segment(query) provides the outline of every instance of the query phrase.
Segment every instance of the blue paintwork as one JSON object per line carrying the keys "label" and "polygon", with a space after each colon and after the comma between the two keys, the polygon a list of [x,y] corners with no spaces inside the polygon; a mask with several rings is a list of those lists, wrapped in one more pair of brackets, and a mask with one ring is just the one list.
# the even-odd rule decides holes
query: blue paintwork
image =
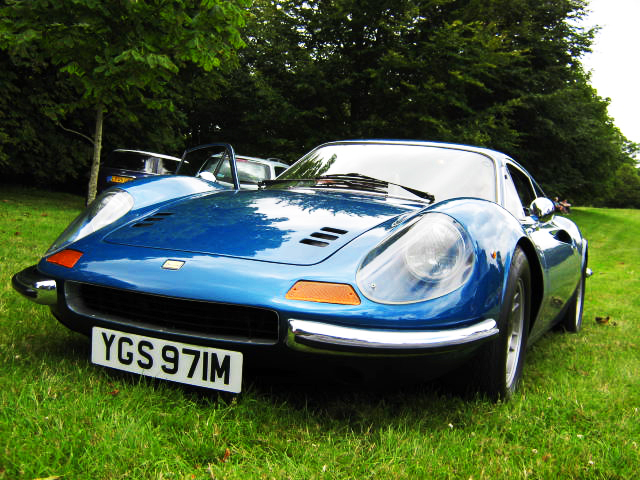
{"label": "blue paintwork", "polygon": [[[41,271],[54,277],[121,288],[194,299],[210,300],[214,291],[216,301],[264,307],[275,307],[286,318],[325,319],[334,315],[337,323],[371,327],[419,328],[459,325],[484,316],[496,315],[501,302],[503,285],[511,253],[521,231],[518,222],[503,209],[490,202],[469,199],[453,200],[431,207],[399,200],[395,202],[383,197],[376,201],[369,196],[340,193],[318,195],[314,192],[236,191],[202,196],[196,195],[184,202],[168,205],[157,211],[170,210],[184,213],[194,207],[212,206],[218,201],[227,203],[218,206],[224,213],[240,209],[238,223],[226,222],[226,235],[211,229],[220,227],[214,222],[206,229],[203,238],[215,252],[201,252],[191,244],[181,249],[180,225],[168,223],[167,230],[161,230],[155,246],[151,229],[134,228],[131,221],[110,234],[99,233],[75,243],[74,248],[86,253],[72,270],[42,261],[38,264]],[[355,273],[364,255],[399,225],[391,226],[398,216],[406,215],[405,222],[421,212],[435,210],[447,213],[465,224],[476,243],[475,249],[478,260],[472,279],[464,287],[438,299],[407,305],[382,305],[368,300],[361,294],[362,305],[346,306],[284,300],[286,293],[298,279],[350,283],[356,288]],[[338,227],[351,228],[350,234],[331,247],[320,248],[297,243],[315,229],[307,225],[323,226],[327,217],[334,221],[359,208],[361,212],[346,219],[352,223],[339,223]],[[269,215],[252,211],[262,222],[263,237],[255,239],[256,231],[249,228],[247,205],[263,199],[273,201],[280,196],[285,200],[292,225],[282,228],[278,209],[271,209]],[[185,267],[178,271],[161,270],[162,263],[169,258],[186,261]],[[512,225],[510,230],[497,230],[491,226],[501,222]],[[314,201],[318,201],[318,208],[302,208]],[[488,256],[489,251],[498,251],[496,260]],[[170,238],[180,241],[168,242],[169,232],[174,232]],[[255,247],[267,243],[265,251]],[[141,237],[134,237],[136,231],[142,231]],[[291,200],[299,200],[293,208]],[[296,223],[305,227],[292,228]],[[198,217],[206,215],[204,208]]]}
{"label": "blue paintwork", "polygon": [[135,199],[134,211],[138,211],[146,208],[150,206],[158,206],[162,203],[168,201],[174,201],[186,197],[202,193],[222,190],[226,188],[195,177],[179,176],[158,176],[143,178],[129,184],[124,184],[118,188],[128,191]]}
{"label": "blue paintwork", "polygon": [[[364,232],[385,221],[424,206],[403,201],[373,201],[368,196],[314,192],[277,191],[225,191],[217,194],[197,197],[164,208],[160,212],[173,214],[148,226],[140,227],[140,223],[131,224],[117,230],[105,237],[105,241],[109,243],[183,251],[299,265],[309,265],[321,262],[328,256]],[[325,248],[312,247],[299,242],[325,226],[347,231]]]}

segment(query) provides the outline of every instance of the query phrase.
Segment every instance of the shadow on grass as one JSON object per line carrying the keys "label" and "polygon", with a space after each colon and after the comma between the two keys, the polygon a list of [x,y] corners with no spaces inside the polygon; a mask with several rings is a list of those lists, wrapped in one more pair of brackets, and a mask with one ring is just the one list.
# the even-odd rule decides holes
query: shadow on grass
{"label": "shadow on grass", "polygon": [[75,361],[84,359],[89,360],[90,345],[87,338],[79,334],[58,328],[59,329],[48,329],[44,331],[35,332],[14,340],[13,349],[16,354],[20,355],[24,358],[29,358],[36,363],[41,363],[43,359],[50,359],[56,362]]}
{"label": "shadow on grass", "polygon": [[353,372],[317,369],[249,368],[244,372],[243,392],[237,395],[164,381],[97,366],[90,366],[90,342],[88,338],[58,326],[25,337],[14,345],[15,353],[29,358],[34,365],[50,362],[51,368],[88,370],[94,368],[115,388],[147,388],[160,395],[171,397],[174,401],[190,403],[203,412],[213,408],[232,411],[235,416],[274,422],[282,428],[292,423],[298,426],[311,425],[334,431],[366,432],[372,428],[381,429],[412,425],[421,430],[447,430],[449,424],[473,424],[483,415],[496,408],[495,404],[461,388],[451,374],[434,380],[422,380],[412,377],[411,362],[406,367],[405,375],[396,378],[388,371],[383,371],[381,376],[366,378],[354,377]]}

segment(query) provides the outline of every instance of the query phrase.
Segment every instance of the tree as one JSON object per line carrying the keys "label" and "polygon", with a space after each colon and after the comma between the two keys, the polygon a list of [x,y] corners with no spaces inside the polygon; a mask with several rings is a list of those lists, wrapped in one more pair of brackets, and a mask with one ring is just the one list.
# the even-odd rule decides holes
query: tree
{"label": "tree", "polygon": [[15,64],[52,66],[64,77],[64,85],[75,90],[75,98],[63,103],[52,105],[47,114],[59,124],[81,109],[93,109],[95,121],[92,138],[77,131],[93,144],[93,155],[87,201],[94,199],[101,151],[104,115],[109,112],[125,112],[135,120],[136,114],[129,105],[142,105],[147,108],[172,110],[171,83],[182,69],[192,64],[206,71],[217,69],[232,58],[243,43],[238,30],[243,24],[248,0],[177,0],[158,2],[127,0],[104,2],[92,0],[7,0],[0,8],[0,48],[9,52]]}
{"label": "tree", "polygon": [[[501,150],[517,159],[541,182],[548,193],[591,205],[605,200],[614,173],[638,151],[617,129],[607,114],[607,100],[598,97],[580,63],[580,56],[589,50],[595,32],[577,27],[586,5],[584,0],[306,0],[256,0],[248,11],[246,28],[237,31],[244,17],[243,0],[165,1],[152,8],[142,1],[122,0],[105,5],[93,0],[62,0],[59,6],[45,7],[45,0],[0,2],[0,46],[12,55],[0,58],[0,67],[8,65],[0,93],[0,139],[8,149],[41,152],[56,139],[50,125],[39,125],[32,119],[42,110],[67,140],[70,131],[89,131],[96,122],[96,105],[103,105],[112,145],[145,148],[155,145],[176,154],[180,145],[226,140],[245,154],[293,160],[323,141],[348,138],[412,138],[468,143]],[[195,32],[205,20],[195,21],[205,11],[228,19],[217,22],[213,36],[223,43],[215,49]],[[233,62],[240,34],[248,46],[237,52],[237,68]],[[68,145],[56,144],[54,149],[67,155]],[[9,163],[0,148],[0,168]],[[212,61],[208,64],[195,58],[201,53]],[[19,92],[37,92],[34,100]],[[18,137],[32,142],[24,148]]]}
{"label": "tree", "polygon": [[241,66],[229,74],[223,96],[214,102],[204,102],[206,115],[190,114],[190,123],[209,136],[234,141],[246,151],[292,159],[314,145],[327,140],[368,137],[429,139],[474,144],[502,150],[523,163],[544,185],[548,192],[571,197],[576,201],[590,202],[604,189],[603,183],[626,158],[625,141],[607,114],[607,102],[595,93],[578,59],[589,49],[595,31],[580,28],[577,21],[584,15],[584,0],[420,0],[338,0],[310,2],[302,0],[256,0],[246,31],[248,47],[241,52]]}
{"label": "tree", "polygon": [[[35,184],[49,186],[77,182],[78,178],[83,178],[83,171],[90,159],[92,153],[86,140],[76,141],[75,136],[63,131],[45,115],[53,105],[70,101],[75,97],[74,91],[59,80],[59,74],[55,68],[41,65],[15,65],[6,52],[0,51],[0,144],[0,174],[3,181],[26,179]],[[75,115],[66,122],[68,127],[77,130],[84,130],[89,124],[85,115]]]}
{"label": "tree", "polygon": [[[311,2],[300,0],[279,1],[256,1],[246,31],[248,47],[241,53],[241,67],[230,76],[223,100],[206,108],[216,118],[214,134],[237,136],[240,141],[255,139],[261,144],[256,147],[280,156],[289,148],[298,152],[322,141],[339,138],[386,137],[465,141],[475,143],[487,138],[511,138],[514,134],[504,119],[511,106],[508,99],[499,103],[491,96],[497,87],[495,81],[500,72],[519,61],[521,53],[502,44],[494,25],[476,21],[463,22],[450,11],[458,2],[435,0],[419,2],[404,0],[342,0]],[[257,137],[251,130],[270,134]]]}
{"label": "tree", "polygon": [[640,173],[637,167],[629,164],[623,164],[616,172],[607,198],[604,205],[619,208],[640,208]]}

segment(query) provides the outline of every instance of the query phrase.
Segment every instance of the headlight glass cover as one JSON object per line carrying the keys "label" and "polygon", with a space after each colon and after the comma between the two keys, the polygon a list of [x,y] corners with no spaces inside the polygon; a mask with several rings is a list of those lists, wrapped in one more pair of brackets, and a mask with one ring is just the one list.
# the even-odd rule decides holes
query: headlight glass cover
{"label": "headlight glass cover", "polygon": [[130,194],[123,190],[114,189],[106,191],[98,196],[65,230],[51,246],[44,256],[55,253],[71,243],[79,240],[111,224],[123,216],[130,211],[134,204],[134,199]]}
{"label": "headlight glass cover", "polygon": [[368,254],[360,265],[356,277],[358,287],[367,298],[378,303],[393,304],[414,303],[443,296],[461,287],[469,278],[473,270],[475,255],[469,236],[461,225],[455,220],[447,215],[436,213],[428,213],[418,220],[397,232],[383,241]]}

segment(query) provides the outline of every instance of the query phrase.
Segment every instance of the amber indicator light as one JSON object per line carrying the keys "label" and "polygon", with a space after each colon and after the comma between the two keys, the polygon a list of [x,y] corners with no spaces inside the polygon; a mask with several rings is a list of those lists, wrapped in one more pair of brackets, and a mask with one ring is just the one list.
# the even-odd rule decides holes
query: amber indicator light
{"label": "amber indicator light", "polygon": [[359,305],[361,302],[359,297],[351,285],[335,283],[306,281],[299,281],[286,293],[286,298],[290,300],[295,300],[350,305]]}
{"label": "amber indicator light", "polygon": [[51,263],[57,264],[63,266],[67,268],[73,268],[77,262],[83,254],[83,252],[78,251],[70,249],[66,249],[52,255],[45,260]]}

